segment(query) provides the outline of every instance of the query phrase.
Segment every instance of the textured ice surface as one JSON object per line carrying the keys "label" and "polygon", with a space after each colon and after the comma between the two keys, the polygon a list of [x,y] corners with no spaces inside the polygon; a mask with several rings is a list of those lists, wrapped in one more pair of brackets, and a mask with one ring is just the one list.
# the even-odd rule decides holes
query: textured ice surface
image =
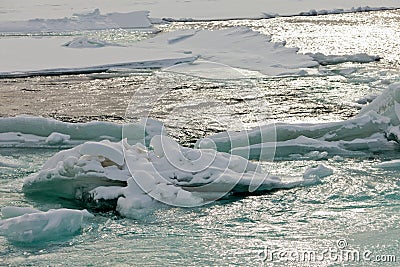
{"label": "textured ice surface", "polygon": [[64,209],[50,210],[46,212],[31,209],[14,207],[8,207],[1,212],[9,216],[14,215],[18,216],[5,219],[0,221],[0,235],[5,236],[8,240],[16,242],[30,243],[36,241],[53,240],[58,238],[72,235],[76,233],[81,229],[84,218],[90,218],[94,216],[85,210],[78,210]]}

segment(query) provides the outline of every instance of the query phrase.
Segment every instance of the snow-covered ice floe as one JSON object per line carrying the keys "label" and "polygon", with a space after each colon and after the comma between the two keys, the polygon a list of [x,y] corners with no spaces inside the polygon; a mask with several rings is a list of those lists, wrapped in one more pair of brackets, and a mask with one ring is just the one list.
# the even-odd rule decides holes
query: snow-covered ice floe
{"label": "snow-covered ice floe", "polygon": [[308,55],[318,62],[319,64],[324,65],[332,65],[339,64],[347,62],[360,63],[368,63],[376,61],[378,61],[382,58],[378,56],[373,56],[363,53],[351,55],[325,55],[321,53],[308,53],[305,55]]}
{"label": "snow-covered ice floe", "polygon": [[316,153],[324,153],[330,156],[367,157],[374,153],[381,153],[385,151],[392,151],[399,148],[400,132],[399,126],[400,122],[400,83],[396,83],[389,86],[383,93],[362,109],[356,117],[345,121],[316,124],[295,124],[281,123],[265,125],[248,131],[234,132],[224,132],[213,135],[198,141],[197,147],[204,148],[215,147],[219,151],[229,152],[250,159],[272,160],[277,159],[310,157],[315,159]]}
{"label": "snow-covered ice floe", "polygon": [[375,167],[385,169],[400,169],[400,159],[395,159],[397,160],[394,160],[382,162],[376,165]]}
{"label": "snow-covered ice floe", "polygon": [[4,236],[9,240],[15,242],[27,243],[52,240],[73,235],[77,233],[81,228],[85,218],[90,218],[94,217],[92,214],[85,210],[57,209],[44,212],[32,208],[10,207],[5,207],[1,209],[4,220],[0,220],[0,235]]}
{"label": "snow-covered ice floe", "polygon": [[67,17],[59,19],[33,19],[25,21],[7,21],[0,23],[0,32],[22,33],[49,32],[57,32],[76,31],[93,30],[116,29],[131,29],[135,28],[144,29],[148,29],[152,27],[152,25],[148,17],[149,11],[137,11],[126,13],[112,13],[101,15],[99,9],[93,10],[95,11],[84,14],[75,14],[71,17]]}
{"label": "snow-covered ice floe", "polygon": [[27,196],[40,199],[55,199],[60,198],[78,201],[83,205],[92,209],[114,209],[124,216],[135,218],[140,218],[155,208],[166,204],[183,207],[191,207],[205,204],[232,193],[247,194],[255,192],[263,192],[275,189],[311,185],[319,182],[321,178],[332,174],[331,170],[321,166],[307,170],[304,176],[281,178],[265,173],[258,164],[250,162],[242,157],[208,149],[199,150],[182,147],[175,141],[166,136],[157,135],[152,138],[150,149],[140,143],[129,145],[126,139],[120,142],[103,141],[99,142],[88,142],[56,154],[43,166],[42,170],[26,178],[24,183],[23,190]]}
{"label": "snow-covered ice floe", "polygon": [[15,117],[0,118],[0,147],[11,147],[28,148],[32,147],[51,148],[70,148],[87,141],[98,141],[102,140],[119,141],[122,139],[122,135],[123,129],[131,135],[144,136],[148,144],[152,136],[162,134],[163,130],[163,126],[161,122],[149,119],[141,121],[135,124],[119,124],[108,122],[95,121],[86,123],[70,123],[58,121],[54,119],[24,115],[20,115]]}
{"label": "snow-covered ice floe", "polygon": [[36,38],[0,38],[0,47],[9,53],[2,55],[2,63],[0,67],[0,77],[13,77],[52,74],[85,73],[106,71],[112,68],[128,68],[135,69],[167,67],[181,63],[190,63],[198,59],[206,60],[241,69],[256,71],[268,76],[287,75],[305,75],[307,68],[315,67],[319,65],[313,58],[307,55],[297,53],[298,49],[286,47],[283,43],[277,43],[271,42],[271,38],[244,27],[238,27],[221,30],[183,30],[159,34],[152,38],[138,42],[126,47],[110,46],[105,46],[95,49],[91,48],[71,49],[62,45],[71,41],[63,37],[34,39]]}

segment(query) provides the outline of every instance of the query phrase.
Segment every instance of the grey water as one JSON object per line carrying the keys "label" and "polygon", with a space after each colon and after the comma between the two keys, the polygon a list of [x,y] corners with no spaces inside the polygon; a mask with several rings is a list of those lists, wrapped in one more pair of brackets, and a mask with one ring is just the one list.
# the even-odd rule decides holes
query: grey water
{"label": "grey water", "polygon": [[[399,170],[381,170],[373,167],[382,160],[399,158],[400,150],[389,155],[378,155],[365,159],[280,161],[271,162],[273,174],[285,176],[301,175],[307,167],[323,163],[334,170],[334,175],[324,178],[318,185],[270,192],[269,194],[228,199],[198,208],[172,208],[159,209],[143,220],[126,219],[111,213],[97,213],[95,219],[87,222],[79,234],[70,238],[24,246],[11,243],[0,236],[0,265],[19,266],[98,266],[107,265],[132,266],[376,266],[397,266],[400,259],[400,191]],[[300,53],[348,54],[363,53],[382,56],[382,61],[365,64],[349,63],[320,67],[319,74],[302,77],[279,77],[227,82],[200,79],[169,73],[165,77],[173,89],[151,105],[152,116],[166,123],[170,134],[183,144],[190,146],[200,137],[228,129],[247,129],[259,123],[278,122],[323,122],[347,119],[357,114],[363,104],[358,100],[367,96],[379,94],[390,84],[400,80],[400,11],[380,11],[376,12],[308,17],[279,18],[264,20],[252,20],[173,23],[159,26],[162,31],[192,28],[216,29],[235,26],[246,26],[272,37],[272,41],[286,41],[287,46],[298,47]],[[136,94],[145,88],[154,73],[131,73],[114,75],[81,75],[38,77],[0,80],[0,116],[23,114],[37,115],[75,122],[105,120],[121,123],[125,122],[127,108]],[[21,191],[24,177],[40,169],[41,165],[58,150],[42,149],[2,149],[0,157],[14,161],[17,167],[0,167],[0,206],[34,206],[43,210],[63,206],[63,202],[39,204],[25,197]],[[134,42],[152,35],[128,31],[103,31],[89,33],[107,40],[123,43]],[[359,258],[341,254],[341,252],[358,252]]]}

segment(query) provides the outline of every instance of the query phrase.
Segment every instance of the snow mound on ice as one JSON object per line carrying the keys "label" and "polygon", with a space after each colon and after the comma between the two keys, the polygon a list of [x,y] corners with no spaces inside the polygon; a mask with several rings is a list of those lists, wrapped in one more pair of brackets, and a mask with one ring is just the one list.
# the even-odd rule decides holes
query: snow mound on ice
{"label": "snow mound on ice", "polygon": [[74,38],[73,40],[66,43],[63,46],[70,48],[98,48],[108,46],[119,46],[119,45],[99,40],[91,39],[86,38],[88,37],[76,37],[78,38]]}
{"label": "snow mound on ice", "polygon": [[84,14],[74,14],[72,17],[59,19],[35,19],[24,21],[18,21],[2,22],[0,25],[0,32],[59,32],[72,31],[95,30],[126,28],[150,28],[152,25],[148,17],[149,11],[137,11],[126,13],[111,13],[103,15],[101,14],[99,9],[93,10],[95,11]]}
{"label": "snow mound on ice", "polygon": [[[50,159],[43,167],[41,171],[26,178],[23,188],[25,194],[34,198],[60,198],[78,201],[87,207],[103,209],[115,209],[123,216],[139,218],[158,206],[166,204],[184,207],[188,207],[206,204],[228,194],[237,193],[264,192],[272,189],[285,188],[314,184],[324,176],[317,172],[314,176],[300,177],[293,177],[287,181],[282,180],[278,177],[263,173],[260,166],[241,157],[211,150],[202,150],[186,148],[181,146],[169,137],[157,135],[151,139],[151,150],[139,143],[131,146],[124,140],[118,143],[107,141],[85,143],[69,150],[59,152]],[[121,157],[122,153],[126,156],[124,162]]]}
{"label": "snow mound on ice", "polygon": [[20,215],[18,216],[9,218],[0,221],[0,235],[4,236],[9,240],[15,242],[32,243],[30,242],[49,240],[72,235],[78,232],[82,226],[84,218],[91,218],[94,216],[85,210],[80,211],[78,210],[64,209],[50,210],[46,212],[42,212],[37,210],[27,209],[22,209],[15,207],[8,207],[5,212],[8,215]]}
{"label": "snow mound on ice", "polygon": [[308,55],[318,62],[319,64],[324,65],[330,65],[339,64],[347,62],[360,63],[368,63],[376,61],[378,61],[382,58],[378,56],[372,56],[365,53],[356,54],[352,55],[325,55],[321,53],[307,53],[307,56]]}

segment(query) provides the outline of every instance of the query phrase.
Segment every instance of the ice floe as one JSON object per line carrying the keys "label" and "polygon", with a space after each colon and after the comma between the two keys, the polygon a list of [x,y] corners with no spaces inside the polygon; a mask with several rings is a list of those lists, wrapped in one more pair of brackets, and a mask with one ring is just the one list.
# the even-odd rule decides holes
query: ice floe
{"label": "ice floe", "polygon": [[84,48],[80,49],[70,49],[61,45],[70,41],[65,38],[4,38],[0,39],[0,47],[9,52],[3,55],[0,70],[0,77],[13,77],[49,74],[85,73],[106,71],[112,68],[128,68],[135,69],[167,67],[181,63],[190,63],[198,59],[206,60],[238,68],[256,71],[268,76],[287,75],[304,75],[304,68],[317,67],[318,63],[309,56],[297,53],[298,49],[286,47],[281,43],[273,43],[269,37],[244,27],[238,27],[222,30],[183,30],[159,34],[152,38],[138,42],[126,47],[110,46],[105,46],[95,49]]}
{"label": "ice floe", "polygon": [[320,64],[323,65],[330,65],[339,64],[347,62],[360,63],[368,63],[376,61],[379,61],[381,58],[378,56],[372,56],[365,53],[356,54],[352,55],[325,55],[321,53],[308,53],[306,54],[310,56]]}
{"label": "ice floe", "polygon": [[78,202],[87,207],[94,209],[115,209],[123,216],[138,218],[149,213],[156,207],[167,204],[176,206],[189,207],[205,204],[232,193],[248,194],[255,191],[263,192],[275,189],[315,184],[322,178],[328,175],[329,171],[321,166],[307,171],[304,177],[290,177],[284,179],[265,173],[258,164],[250,162],[242,157],[221,152],[210,149],[192,149],[183,147],[169,137],[157,135],[152,138],[150,145],[150,149],[140,143],[129,145],[126,140],[116,143],[105,140],[100,142],[89,142],[58,153],[51,158],[39,172],[27,177],[24,183],[23,190],[27,196],[40,199],[56,199],[60,198]]}
{"label": "ice floe", "polygon": [[376,165],[375,167],[385,169],[393,169],[391,168],[399,169],[400,167],[400,159],[395,159],[397,160],[394,160],[382,162]]}
{"label": "ice floe", "polygon": [[[95,141],[105,140],[118,141],[122,139],[123,130],[133,138],[134,135],[138,136],[137,142],[149,142],[152,136],[160,134],[164,131],[162,123],[158,121],[150,119],[143,120],[135,124],[119,124],[108,122],[93,121],[86,123],[70,123],[58,121],[54,119],[48,118],[25,115],[21,115],[14,117],[0,118],[0,147],[22,147],[26,148],[33,147],[50,147],[69,148],[90,140]],[[144,135],[146,140],[138,140]]]}
{"label": "ice floe", "polygon": [[4,236],[9,240],[15,242],[27,243],[52,240],[72,235],[78,232],[81,228],[85,218],[91,218],[94,216],[85,210],[57,209],[44,212],[30,208],[7,207],[2,209],[3,216],[7,217],[6,219],[0,220],[0,235]]}
{"label": "ice floe", "polygon": [[203,148],[216,147],[218,151],[229,152],[250,159],[256,159],[265,160],[303,158],[311,157],[309,153],[319,153],[326,152],[330,156],[363,157],[386,151],[392,151],[398,149],[400,132],[399,128],[400,122],[399,118],[400,112],[400,82],[391,85],[379,96],[368,105],[364,107],[356,117],[345,121],[316,124],[293,124],[281,123],[265,125],[251,130],[239,132],[224,132],[213,135],[198,141],[197,146]]}
{"label": "ice floe", "polygon": [[74,31],[95,30],[127,28],[151,28],[152,26],[148,17],[149,11],[137,11],[126,13],[111,13],[103,15],[101,14],[99,9],[95,9],[94,11],[83,14],[75,14],[71,17],[66,17],[59,19],[37,19],[3,22],[0,25],[0,32],[24,33],[45,32],[59,32]]}

